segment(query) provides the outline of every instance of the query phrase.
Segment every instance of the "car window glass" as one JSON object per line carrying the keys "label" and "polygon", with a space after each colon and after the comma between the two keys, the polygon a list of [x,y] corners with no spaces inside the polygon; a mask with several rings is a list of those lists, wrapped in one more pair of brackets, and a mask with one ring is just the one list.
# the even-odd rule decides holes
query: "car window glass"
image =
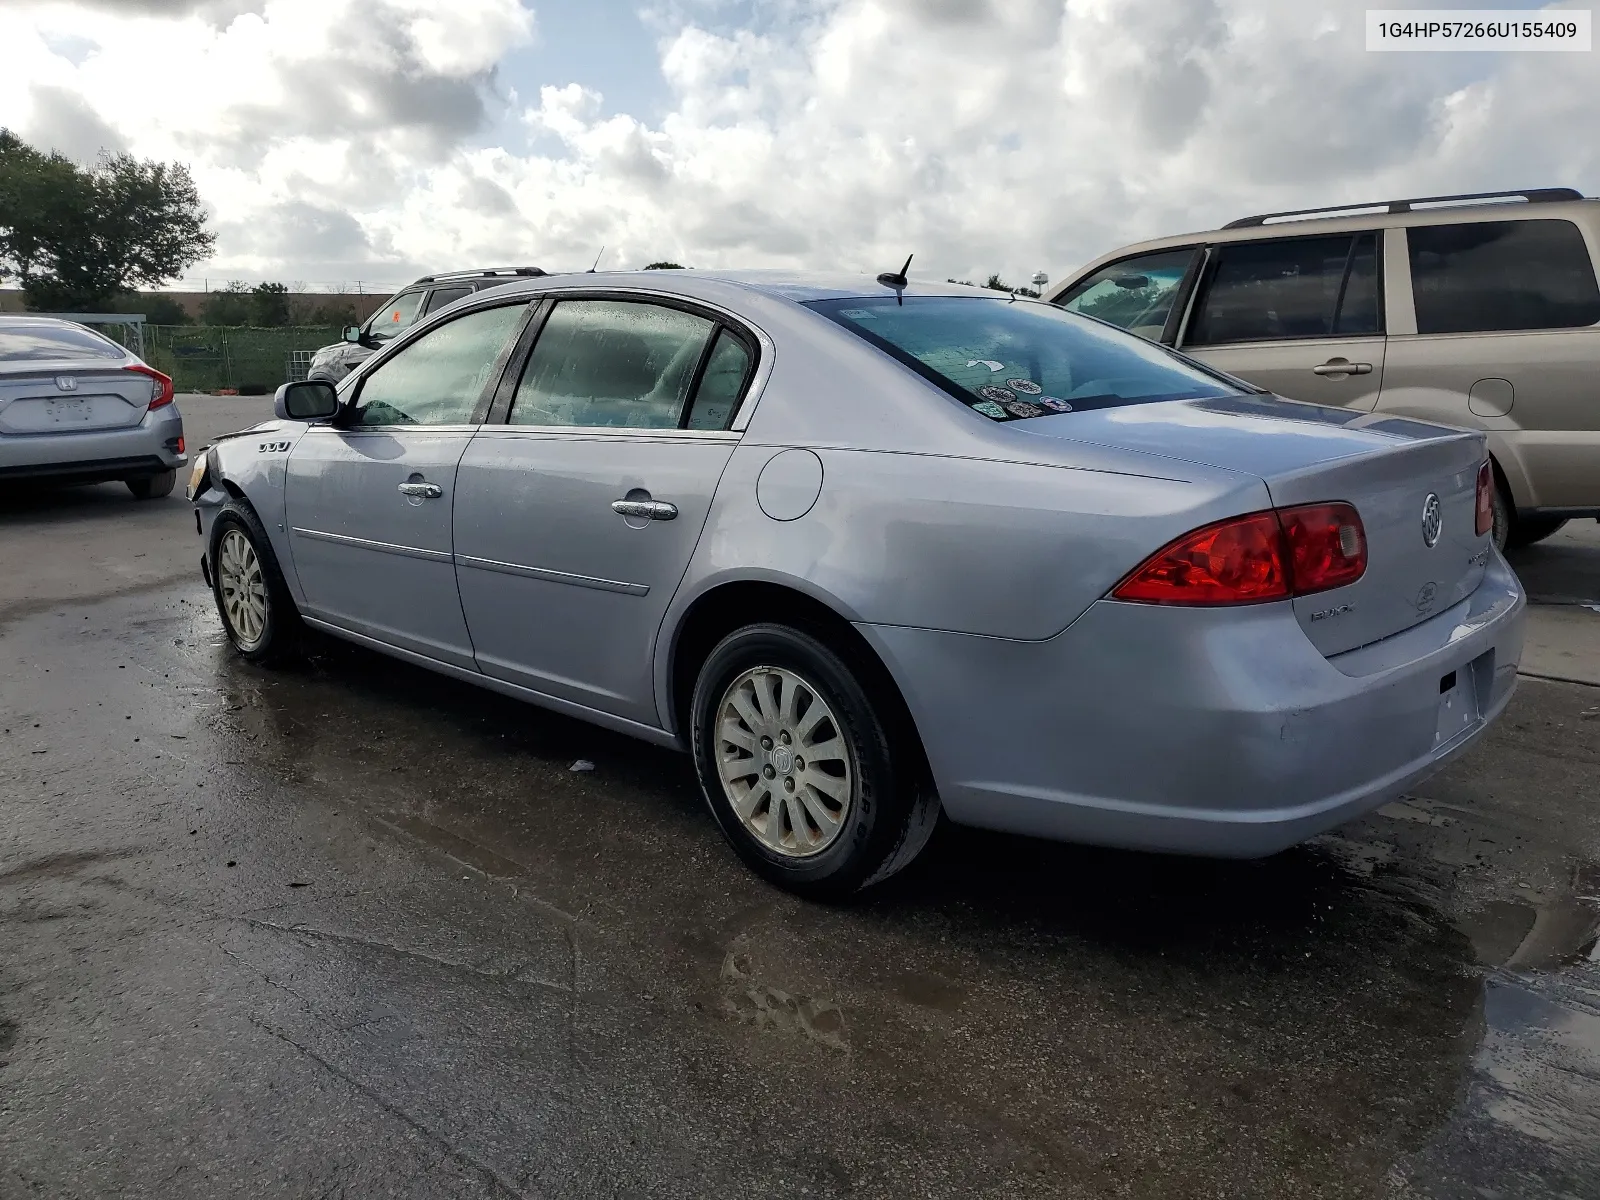
{"label": "car window glass", "polygon": [[1066,309],[1099,319],[1151,339],[1160,337],[1184,275],[1194,255],[1192,247],[1122,260],[1102,268],[1073,287],[1060,303]]}
{"label": "car window glass", "polygon": [[429,296],[425,312],[431,314],[464,297],[472,294],[473,289],[469,286],[457,286],[459,287],[439,288],[435,289]]}
{"label": "car window glass", "polygon": [[1577,227],[1567,220],[1536,220],[1463,223],[1413,227],[1407,231],[1418,330],[1419,334],[1578,327],[1600,322],[1600,291],[1587,247]]}
{"label": "car window glass", "polygon": [[110,340],[83,328],[64,324],[58,325],[30,323],[0,326],[0,361],[53,361],[90,358],[113,360],[124,358],[126,352]]}
{"label": "car window glass", "polygon": [[361,383],[352,423],[359,426],[408,425],[436,426],[468,423],[498,357],[525,312],[525,304],[513,304],[469,313],[427,331],[374,368]]}
{"label": "car window glass", "polygon": [[1334,333],[1338,336],[1373,334],[1382,333],[1379,302],[1377,239],[1375,234],[1364,234],[1357,239],[1335,320]]}
{"label": "car window glass", "polygon": [[865,297],[809,303],[811,307],[893,356],[991,420],[1006,420],[1164,400],[1237,395],[1239,390],[1149,341],[1043,303],[955,296],[893,298]]}
{"label": "car window glass", "polygon": [[398,295],[393,298],[370,318],[367,331],[369,337],[377,341],[387,341],[407,329],[419,317],[425,293],[420,291]]}
{"label": "car window glass", "polygon": [[[1215,262],[1197,308],[1188,344],[1204,345],[1246,341],[1328,337],[1334,334],[1336,314],[1348,272],[1356,263],[1356,239],[1351,235],[1329,235],[1309,238],[1223,244],[1215,249]],[[1361,323],[1352,307],[1351,324]],[[1361,301],[1359,286],[1351,306]],[[1362,235],[1363,243],[1373,235]]]}
{"label": "car window glass", "polygon": [[704,317],[650,303],[604,300],[562,300],[554,307],[531,352],[507,417],[510,424],[570,426],[677,427],[695,371],[716,324]]}
{"label": "car window glass", "polygon": [[730,423],[747,377],[750,365],[750,354],[743,342],[724,328],[719,333],[690,407],[686,428],[693,429],[725,430]]}

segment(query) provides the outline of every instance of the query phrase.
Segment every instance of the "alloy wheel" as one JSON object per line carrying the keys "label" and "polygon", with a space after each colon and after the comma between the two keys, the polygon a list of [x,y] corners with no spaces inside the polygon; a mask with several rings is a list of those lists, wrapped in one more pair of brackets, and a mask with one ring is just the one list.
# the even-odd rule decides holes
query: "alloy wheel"
{"label": "alloy wheel", "polygon": [[229,529],[220,541],[217,558],[219,590],[222,598],[222,607],[232,633],[243,649],[253,649],[261,643],[266,631],[268,604],[266,585],[259,557],[249,539],[239,529]]}
{"label": "alloy wheel", "polygon": [[766,849],[790,858],[810,857],[828,848],[841,834],[853,805],[856,774],[851,751],[831,707],[813,685],[789,669],[761,665],[741,674],[729,684],[716,708],[716,763],[723,792],[745,829]]}

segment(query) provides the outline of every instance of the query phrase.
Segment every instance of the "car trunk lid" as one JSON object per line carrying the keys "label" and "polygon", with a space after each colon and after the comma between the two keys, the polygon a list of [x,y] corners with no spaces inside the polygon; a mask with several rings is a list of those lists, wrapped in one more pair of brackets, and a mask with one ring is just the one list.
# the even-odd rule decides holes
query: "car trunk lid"
{"label": "car trunk lid", "polygon": [[157,383],[146,375],[97,363],[58,362],[29,365],[27,370],[0,373],[0,435],[32,435],[98,431],[138,425],[147,411]]}
{"label": "car trunk lid", "polygon": [[[1264,480],[1275,507],[1342,501],[1352,504],[1361,516],[1368,547],[1368,566],[1362,577],[1350,585],[1294,599],[1293,609],[1308,638],[1326,656],[1341,653],[1398,633],[1460,601],[1479,586],[1489,555],[1489,537],[1475,530],[1476,478],[1487,451],[1481,434],[1403,418],[1309,405],[1268,396],[1240,396],[1209,400],[1178,401],[1102,409],[1019,422],[1009,428],[1137,450],[1253,474]],[[1438,524],[1424,525],[1425,512],[1436,505]]]}

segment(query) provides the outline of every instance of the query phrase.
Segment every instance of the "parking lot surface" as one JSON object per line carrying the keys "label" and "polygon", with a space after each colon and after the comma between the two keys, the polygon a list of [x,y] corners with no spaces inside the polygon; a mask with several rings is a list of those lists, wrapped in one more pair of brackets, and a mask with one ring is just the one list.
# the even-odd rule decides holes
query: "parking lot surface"
{"label": "parking lot surface", "polygon": [[[906,874],[853,905],[821,907],[768,888],[739,865],[704,811],[688,760],[341,644],[324,644],[304,667],[263,672],[231,655],[197,570],[199,544],[182,497],[142,503],[111,486],[0,495],[0,1196],[936,1196],[1600,1197],[1600,688],[1577,682],[1600,668],[1599,538],[1592,521],[1515,556],[1537,609],[1526,678],[1505,718],[1473,752],[1402,801],[1302,847],[1260,862],[1208,862],[1053,845],[947,827]],[[180,397],[192,445],[266,415],[265,400]]]}

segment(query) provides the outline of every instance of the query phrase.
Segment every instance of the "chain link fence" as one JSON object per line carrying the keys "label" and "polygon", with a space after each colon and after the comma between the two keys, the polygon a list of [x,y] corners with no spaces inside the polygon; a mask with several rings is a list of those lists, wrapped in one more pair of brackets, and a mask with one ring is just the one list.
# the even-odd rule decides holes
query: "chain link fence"
{"label": "chain link fence", "polygon": [[209,392],[235,390],[243,394],[271,394],[282,382],[303,378],[312,352],[341,338],[339,326],[264,328],[189,326],[145,326],[145,358],[153,367],[171,376],[178,392]]}

